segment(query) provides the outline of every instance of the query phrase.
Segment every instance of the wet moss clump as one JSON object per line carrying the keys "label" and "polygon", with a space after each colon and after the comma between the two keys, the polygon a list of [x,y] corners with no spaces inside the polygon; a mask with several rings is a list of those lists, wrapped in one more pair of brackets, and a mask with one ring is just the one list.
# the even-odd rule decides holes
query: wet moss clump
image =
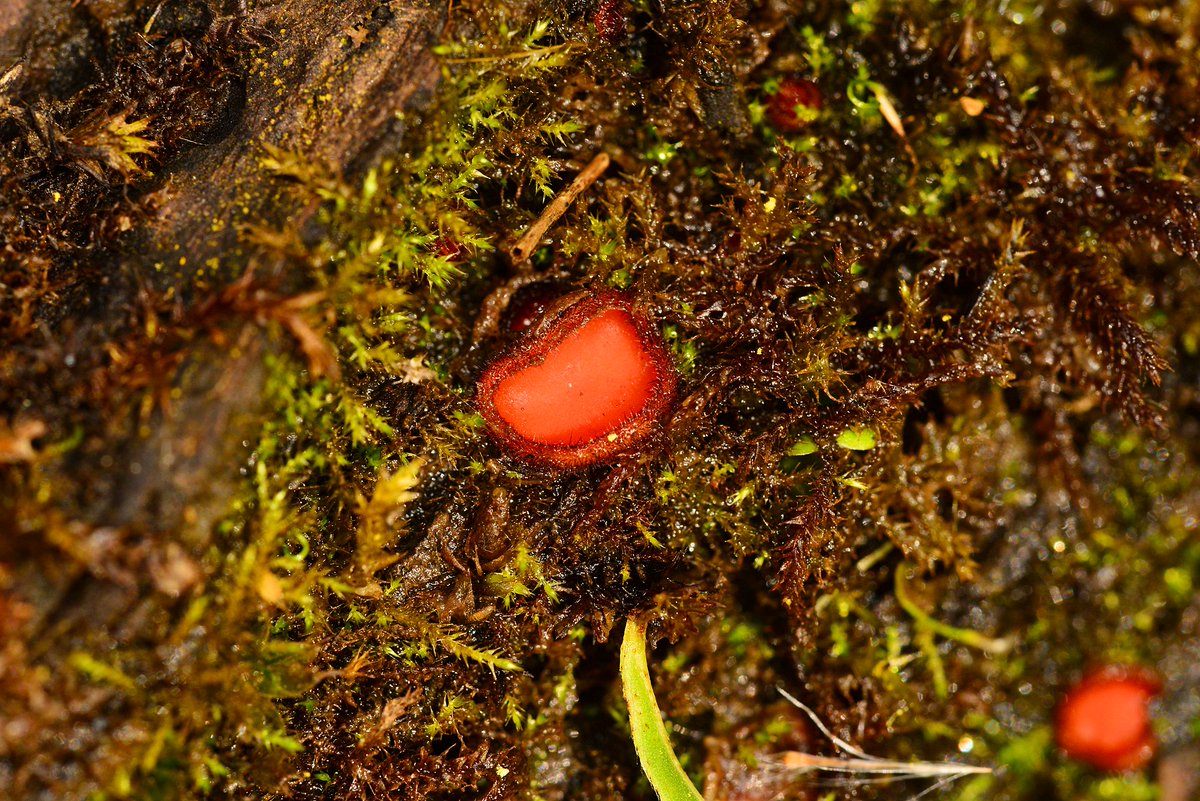
{"label": "wet moss clump", "polygon": [[[256,180],[305,211],[245,225],[238,254],[203,285],[151,290],[100,334],[108,354],[71,373],[60,359],[87,289],[130,280],[119,256],[147,219],[141,174],[199,142],[187,109],[238,77],[285,32],[262,28],[258,11],[205,3],[164,4],[106,18],[108,40],[127,48],[78,66],[48,105],[0,94],[1,181],[23,190],[4,199],[1,332],[14,347],[0,357],[0,518],[13,523],[0,548],[0,781],[18,798],[650,798],[625,727],[614,640],[630,613],[652,619],[652,677],[684,768],[718,798],[817,798],[826,788],[773,768],[772,753],[831,750],[776,689],[801,697],[841,736],[882,757],[939,761],[951,755],[997,769],[945,792],[967,799],[1168,797],[1169,767],[1187,763],[1197,728],[1197,375],[1200,220],[1195,164],[1200,96],[1190,7],[1072,2],[969,8],[917,2],[455,2],[437,39],[438,88],[404,114],[401,145],[346,170],[282,145],[263,145]],[[525,465],[492,442],[473,404],[475,379],[516,337],[512,317],[569,291],[628,291],[660,328],[680,374],[679,400],[654,437],[612,461],[570,473]],[[1159,770],[1111,778],[1070,763],[1054,749],[1051,727],[1057,694],[1092,663],[1140,663],[1162,674]],[[600,150],[613,162],[522,262],[509,249],[550,200]],[[156,54],[161,105],[133,119],[108,102],[148,60]],[[812,81],[823,97],[787,132],[772,127],[771,98],[790,77]],[[104,475],[165,449],[180,486],[160,494]],[[91,147],[88,158],[29,137],[35,112]],[[174,40],[190,50],[192,74],[162,52]],[[169,42],[119,35],[170,23]],[[129,233],[106,227],[130,203]],[[371,28],[354,28],[347,47],[371,40]]]}

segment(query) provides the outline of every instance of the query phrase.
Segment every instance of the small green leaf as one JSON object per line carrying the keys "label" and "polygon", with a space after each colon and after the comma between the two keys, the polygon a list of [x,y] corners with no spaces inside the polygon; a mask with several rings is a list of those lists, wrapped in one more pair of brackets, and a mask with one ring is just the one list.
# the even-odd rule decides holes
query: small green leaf
{"label": "small green leaf", "polygon": [[840,433],[836,441],[839,446],[845,449],[863,451],[873,449],[877,442],[877,436],[874,430],[863,428],[861,429],[848,429]]}
{"label": "small green leaf", "polygon": [[131,693],[137,691],[137,686],[133,679],[118,668],[101,661],[84,652],[75,652],[70,655],[67,661],[69,665],[92,681],[111,685]]}
{"label": "small green leaf", "polygon": [[810,455],[818,451],[818,447],[811,437],[806,437],[802,438],[787,451],[788,455],[795,456],[803,456]]}
{"label": "small green leaf", "polygon": [[304,745],[298,740],[281,731],[267,728],[258,733],[258,739],[261,745],[268,749],[279,748],[289,753],[301,753],[304,749]]}

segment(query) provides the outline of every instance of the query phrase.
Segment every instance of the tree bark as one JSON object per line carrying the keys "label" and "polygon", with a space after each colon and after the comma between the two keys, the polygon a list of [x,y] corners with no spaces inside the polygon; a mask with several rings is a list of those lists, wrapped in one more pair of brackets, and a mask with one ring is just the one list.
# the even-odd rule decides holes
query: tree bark
{"label": "tree bark", "polygon": [[[177,139],[147,166],[152,172],[112,191],[126,196],[110,205],[86,197],[90,178],[37,175],[53,187],[78,187],[80,197],[66,196],[64,206],[95,205],[96,230],[124,230],[76,262],[46,245],[20,252],[12,243],[29,236],[31,206],[0,201],[0,252],[18,252],[0,274],[0,338],[9,339],[10,357],[0,357],[0,611],[8,620],[0,628],[0,717],[0,782],[18,798],[83,797],[106,786],[106,777],[126,759],[100,725],[102,700],[82,711],[82,696],[64,664],[97,644],[153,641],[161,610],[179,610],[197,581],[217,523],[226,513],[260,420],[264,353],[273,346],[263,325],[234,315],[202,335],[163,337],[142,313],[148,296],[175,298],[174,326],[204,325],[204,310],[253,265],[243,237],[251,226],[268,229],[307,213],[284,184],[260,166],[269,145],[353,180],[397,147],[405,128],[400,112],[421,102],[438,82],[431,46],[445,20],[445,6],[373,0],[298,0],[242,6],[186,0],[146,5],[118,0],[18,1],[0,8],[0,145],[28,137],[33,152],[53,152],[67,126],[57,121],[95,109],[110,113],[106,70],[121,40],[156,36],[155,55],[184,62],[195,48],[219,49],[231,67],[213,87],[183,87],[182,102],[204,102],[201,121],[173,132]],[[17,334],[19,293],[5,290],[4,274],[19,276],[13,286],[37,290],[39,264],[54,287],[34,309],[33,333]],[[138,361],[166,371],[123,387],[110,373]],[[55,489],[35,516],[28,506],[36,480]],[[47,448],[79,436],[63,458],[46,458]],[[26,165],[9,163],[0,172],[10,178]],[[130,201],[149,214],[129,215]]]}

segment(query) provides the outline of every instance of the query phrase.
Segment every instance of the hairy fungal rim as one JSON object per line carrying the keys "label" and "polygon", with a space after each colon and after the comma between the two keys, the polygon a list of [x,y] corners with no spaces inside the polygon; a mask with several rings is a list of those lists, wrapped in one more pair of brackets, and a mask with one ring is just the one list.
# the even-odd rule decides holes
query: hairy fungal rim
{"label": "hairy fungal rim", "polygon": [[[674,401],[678,378],[674,363],[658,329],[636,307],[632,297],[616,291],[606,291],[585,297],[564,309],[558,315],[535,326],[510,350],[502,354],[489,365],[477,384],[476,403],[493,436],[510,453],[525,462],[568,470],[573,470],[610,459],[644,441],[657,430],[661,419]],[[577,445],[551,445],[533,441],[518,433],[500,412],[495,403],[496,392],[506,379],[543,363],[549,354],[566,342],[592,320],[614,310],[624,311],[632,321],[644,357],[653,371],[655,379],[648,396],[638,410],[605,433]]]}

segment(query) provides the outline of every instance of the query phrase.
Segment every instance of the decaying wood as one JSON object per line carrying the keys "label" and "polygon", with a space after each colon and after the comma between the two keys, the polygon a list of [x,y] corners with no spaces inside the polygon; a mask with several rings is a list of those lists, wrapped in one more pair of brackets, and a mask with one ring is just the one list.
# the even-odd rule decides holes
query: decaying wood
{"label": "decaying wood", "polygon": [[[404,130],[400,112],[419,103],[437,84],[431,45],[445,20],[445,7],[377,0],[292,0],[282,3],[213,3],[211,8],[235,11],[210,25],[242,25],[239,89],[228,95],[218,136],[187,143],[151,167],[154,179],[139,184],[137,201],[153,212],[105,247],[90,251],[75,283],[69,270],[54,308],[37,324],[37,342],[13,343],[28,351],[9,375],[0,368],[0,470],[22,467],[75,428],[81,437],[67,459],[40,462],[59,489],[47,532],[10,532],[5,498],[0,498],[0,612],[8,597],[34,599],[11,623],[23,632],[0,657],[0,719],[37,722],[44,729],[16,739],[0,733],[0,784],[21,798],[51,797],[62,790],[83,797],[115,762],[101,729],[77,726],[78,710],[54,712],[34,703],[72,676],[67,670],[41,674],[23,665],[67,665],[85,638],[137,643],[162,611],[186,609],[190,587],[203,580],[201,560],[229,503],[260,422],[264,351],[272,347],[266,328],[252,319],[237,320],[237,300],[226,298],[252,262],[241,240],[247,227],[272,228],[307,213],[284,184],[261,167],[265,146],[274,146],[353,181],[397,144]],[[146,4],[60,0],[45,2],[0,3],[0,68],[13,112],[31,120],[69,89],[65,54],[81,50],[84,73],[97,36],[113,17],[128,16]],[[80,407],[59,388],[102,379],[102,366],[133,358],[114,332],[153,351],[161,346],[142,320],[131,333],[129,321],[149,292],[177,299],[180,321],[209,325],[206,309],[221,301],[235,310],[212,334],[172,341],[173,353],[149,353],[149,362],[162,366],[149,402],[117,414]],[[16,413],[31,403],[37,415]],[[0,226],[0,259],[7,232]],[[12,575],[5,565],[25,565]]]}
{"label": "decaying wood", "polygon": [[304,160],[328,167],[338,174],[357,175],[398,142],[404,127],[397,115],[436,84],[435,62],[429,48],[442,21],[440,12],[407,4],[380,5],[372,0],[312,0],[269,7],[262,13],[271,15],[255,23],[271,41],[261,63],[256,59],[248,76],[244,112],[234,131],[218,145],[198,149],[168,173],[163,183],[158,226],[145,232],[148,246],[144,261],[176,262],[180,250],[201,263],[215,257],[238,270],[238,233],[241,226],[286,218],[297,212],[280,186],[270,187],[260,165],[266,144],[299,154]]}
{"label": "decaying wood", "polygon": [[[400,112],[422,100],[436,85],[437,73],[430,47],[444,21],[445,8],[407,3],[380,3],[375,0],[301,0],[250,6],[211,21],[209,35],[216,26],[239,26],[244,95],[231,97],[221,113],[229,117],[217,141],[189,142],[164,163],[151,165],[156,175],[141,202],[155,211],[109,247],[91,255],[93,280],[68,287],[63,311],[41,329],[57,348],[83,354],[100,352],[112,338],[114,321],[123,319],[147,289],[179,298],[183,307],[205,301],[243,275],[251,261],[241,241],[247,226],[270,228],[286,220],[302,219],[306,212],[287,187],[260,166],[267,146],[281,149],[352,180],[396,145],[404,131]],[[23,105],[36,110],[40,92],[51,93],[58,78],[49,55],[69,50],[86,22],[103,31],[110,20],[139,7],[135,4],[59,1],[8,6],[0,26],[0,74],[21,66]],[[119,465],[130,462],[127,450],[139,453],[137,480],[122,478],[118,466],[111,490],[126,485],[140,487],[133,497],[113,500],[124,521],[153,520],[155,527],[172,527],[183,520],[164,520],[160,513],[136,514],[140,499],[170,487],[146,488],[147,483],[174,481],[168,458],[146,453],[146,444],[121,421],[111,421],[107,431],[87,431],[88,437],[108,437],[108,444],[90,443],[83,452],[104,455]],[[215,355],[198,351],[175,361],[174,397],[186,399],[199,393],[215,404],[244,399],[240,392],[223,393],[216,388],[262,380],[259,371],[247,371],[239,360],[219,359],[220,369],[236,372],[227,380],[195,367]],[[161,25],[161,16],[151,16],[145,28]],[[219,439],[226,431],[208,431],[208,437]],[[207,378],[194,382],[191,376],[203,372]]]}

